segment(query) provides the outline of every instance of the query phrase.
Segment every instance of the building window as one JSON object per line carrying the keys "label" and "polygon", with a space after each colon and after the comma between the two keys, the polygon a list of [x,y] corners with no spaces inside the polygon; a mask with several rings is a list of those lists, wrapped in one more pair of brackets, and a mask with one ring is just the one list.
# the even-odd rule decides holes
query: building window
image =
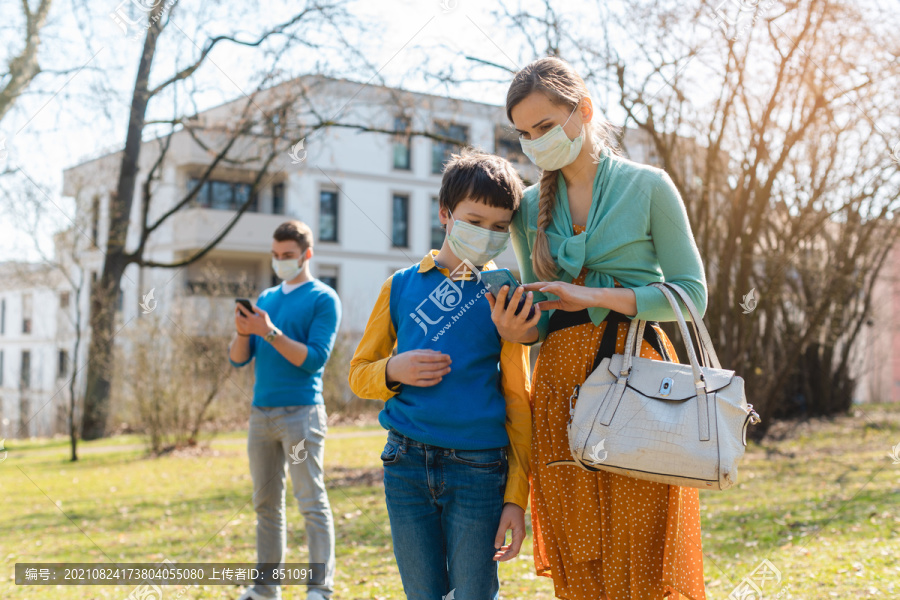
{"label": "building window", "polygon": [[58,378],[63,378],[67,377],[68,373],[69,363],[68,351],[64,349],[60,349],[58,353]]}
{"label": "building window", "polygon": [[20,389],[29,389],[31,385],[31,355],[29,350],[23,350],[21,354],[20,382],[19,380]]}
{"label": "building window", "polygon": [[392,200],[392,245],[395,247],[408,247],[409,243],[409,195],[394,194]]}
{"label": "building window", "polygon": [[319,241],[325,241],[338,242],[338,227],[339,223],[338,216],[338,192],[329,190],[322,190],[320,193],[319,236]]}
{"label": "building window", "polygon": [[337,292],[338,290],[339,274],[337,266],[329,265],[317,265],[317,274],[316,278],[330,287]]}
{"label": "building window", "polygon": [[411,170],[411,138],[408,134],[410,127],[410,118],[397,116],[394,122],[394,131],[401,132],[407,132],[407,134],[398,134],[394,136],[393,147],[393,169]]}
{"label": "building window", "polygon": [[431,198],[431,248],[435,249],[439,249],[442,247],[445,237],[445,232],[440,221],[439,210],[440,212],[440,207],[439,198],[436,196]]}
{"label": "building window", "polygon": [[91,240],[94,247],[98,247],[99,226],[100,210],[100,197],[96,195],[92,197],[91,204]]}
{"label": "building window", "polygon": [[28,334],[32,333],[32,298],[31,294],[23,294],[22,299],[22,334]]}
{"label": "building window", "polygon": [[438,174],[442,173],[444,164],[450,159],[450,155],[455,152],[459,152],[463,146],[467,143],[468,135],[468,129],[466,126],[457,124],[435,122],[435,134],[455,140],[459,143],[443,142],[433,141],[432,146],[432,174]]}
{"label": "building window", "polygon": [[5,335],[5,326],[6,304],[6,300],[2,299],[0,302],[0,335]]}
{"label": "building window", "polygon": [[495,128],[495,153],[513,163],[520,163],[525,164],[529,162],[522,149],[519,137],[514,130],[507,126],[497,125]]}
{"label": "building window", "polygon": [[0,349],[0,388],[2,388],[4,383],[4,351]]}
{"label": "building window", "polygon": [[285,214],[285,210],[284,201],[285,201],[284,192],[285,187],[283,183],[275,183],[272,187],[272,214],[276,214],[281,215]]}
{"label": "building window", "polygon": [[234,194],[234,200],[235,210],[240,209],[249,199],[250,202],[245,212],[259,212],[258,205],[258,199],[257,195],[252,193],[252,184],[236,183],[238,184],[233,184]]}
{"label": "building window", "polygon": [[[258,199],[256,194],[252,192],[252,185],[244,183],[239,183],[216,180],[208,180],[202,184],[193,201],[193,206],[223,210],[238,210],[250,199],[250,203],[246,212],[258,212]],[[200,178],[190,178],[188,191],[195,189],[200,183]]]}
{"label": "building window", "polygon": [[69,307],[70,299],[70,291],[61,291],[59,295],[59,305],[60,309],[66,309]]}

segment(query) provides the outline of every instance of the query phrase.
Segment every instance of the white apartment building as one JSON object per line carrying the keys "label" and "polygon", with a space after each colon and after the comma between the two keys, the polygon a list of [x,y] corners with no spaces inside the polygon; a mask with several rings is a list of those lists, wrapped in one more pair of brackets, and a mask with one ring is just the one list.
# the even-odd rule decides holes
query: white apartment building
{"label": "white apartment building", "polygon": [[73,324],[69,317],[74,311],[75,296],[67,280],[53,267],[31,263],[8,262],[0,264],[0,280],[4,283],[0,294],[0,439],[38,432],[45,434],[66,430],[67,382],[73,373],[72,350],[74,346]]}
{"label": "white apartment building", "polygon": [[[183,269],[139,269],[132,264],[123,285],[124,319],[139,313],[142,297],[152,289],[161,309],[173,295],[198,295],[208,288],[203,272],[211,263],[237,293],[240,281],[248,281],[257,292],[276,283],[269,263],[272,231],[282,222],[296,217],[311,226],[315,237],[313,274],[335,288],[344,300],[343,330],[361,333],[381,284],[394,271],[415,262],[444,239],[437,218],[437,200],[443,163],[457,147],[425,138],[397,139],[387,134],[363,132],[351,128],[331,127],[306,136],[299,165],[286,153],[274,162],[269,178],[250,209],[216,247],[200,261]],[[522,154],[501,107],[407,92],[341,80],[311,78],[288,82],[254,100],[263,107],[275,96],[290,95],[293,86],[307,86],[296,95],[330,108],[343,106],[340,120],[386,130],[409,126],[414,130],[435,132],[510,158],[526,179],[534,180],[538,173]],[[158,262],[174,262],[188,257],[204,247],[234,217],[236,205],[246,199],[255,171],[233,167],[215,170],[195,201],[152,234],[145,255]],[[116,182],[114,176],[120,157],[118,152],[66,169],[64,195],[76,197],[97,246],[92,264],[101,266],[109,195]],[[175,133],[152,199],[151,218],[170,208],[187,193],[209,162],[209,156],[186,132]],[[198,121],[212,128],[244,106],[239,100],[200,114]],[[138,186],[156,157],[157,140],[144,142]],[[503,266],[516,268],[511,248],[499,261]],[[130,237],[135,237],[140,207],[135,201]]]}

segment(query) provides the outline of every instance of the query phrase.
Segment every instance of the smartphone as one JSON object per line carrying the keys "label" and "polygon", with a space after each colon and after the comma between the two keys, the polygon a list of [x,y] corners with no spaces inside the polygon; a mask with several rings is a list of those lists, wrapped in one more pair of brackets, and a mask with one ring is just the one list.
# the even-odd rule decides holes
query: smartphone
{"label": "smartphone", "polygon": [[[515,278],[509,270],[505,268],[485,271],[481,272],[481,281],[488,289],[493,296],[497,298],[502,287],[505,285],[509,286],[508,294],[504,308],[508,307],[509,302],[516,288],[521,285]],[[526,300],[526,293],[523,293],[515,313],[517,315],[521,312]],[[530,319],[534,316],[535,308],[533,304],[527,318]]]}
{"label": "smartphone", "polygon": [[236,304],[240,304],[250,312],[255,314],[255,311],[249,299],[245,298],[236,298],[235,300]]}

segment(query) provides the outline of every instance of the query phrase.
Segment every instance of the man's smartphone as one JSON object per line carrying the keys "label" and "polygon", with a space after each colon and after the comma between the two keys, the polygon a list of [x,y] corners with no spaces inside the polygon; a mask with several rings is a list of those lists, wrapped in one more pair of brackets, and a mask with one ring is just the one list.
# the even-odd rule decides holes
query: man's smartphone
{"label": "man's smartphone", "polygon": [[[497,298],[501,288],[505,285],[509,286],[508,294],[504,308],[508,307],[509,302],[515,290],[520,284],[515,278],[509,270],[505,268],[485,271],[481,272],[481,280],[495,298]],[[526,293],[523,293],[515,313],[517,315],[521,312],[526,300]],[[527,318],[531,319],[534,315],[536,308],[532,305]]]}
{"label": "man's smartphone", "polygon": [[236,304],[240,304],[245,308],[251,313],[256,313],[249,299],[245,298],[236,298],[235,300]]}

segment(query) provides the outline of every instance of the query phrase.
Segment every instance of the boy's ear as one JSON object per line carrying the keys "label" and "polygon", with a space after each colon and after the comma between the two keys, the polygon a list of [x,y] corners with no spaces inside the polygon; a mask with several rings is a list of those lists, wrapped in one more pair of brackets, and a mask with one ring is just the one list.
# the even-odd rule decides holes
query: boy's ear
{"label": "boy's ear", "polygon": [[447,208],[442,206],[439,210],[439,219],[441,223],[445,228],[449,221],[450,221],[450,217],[449,212]]}

